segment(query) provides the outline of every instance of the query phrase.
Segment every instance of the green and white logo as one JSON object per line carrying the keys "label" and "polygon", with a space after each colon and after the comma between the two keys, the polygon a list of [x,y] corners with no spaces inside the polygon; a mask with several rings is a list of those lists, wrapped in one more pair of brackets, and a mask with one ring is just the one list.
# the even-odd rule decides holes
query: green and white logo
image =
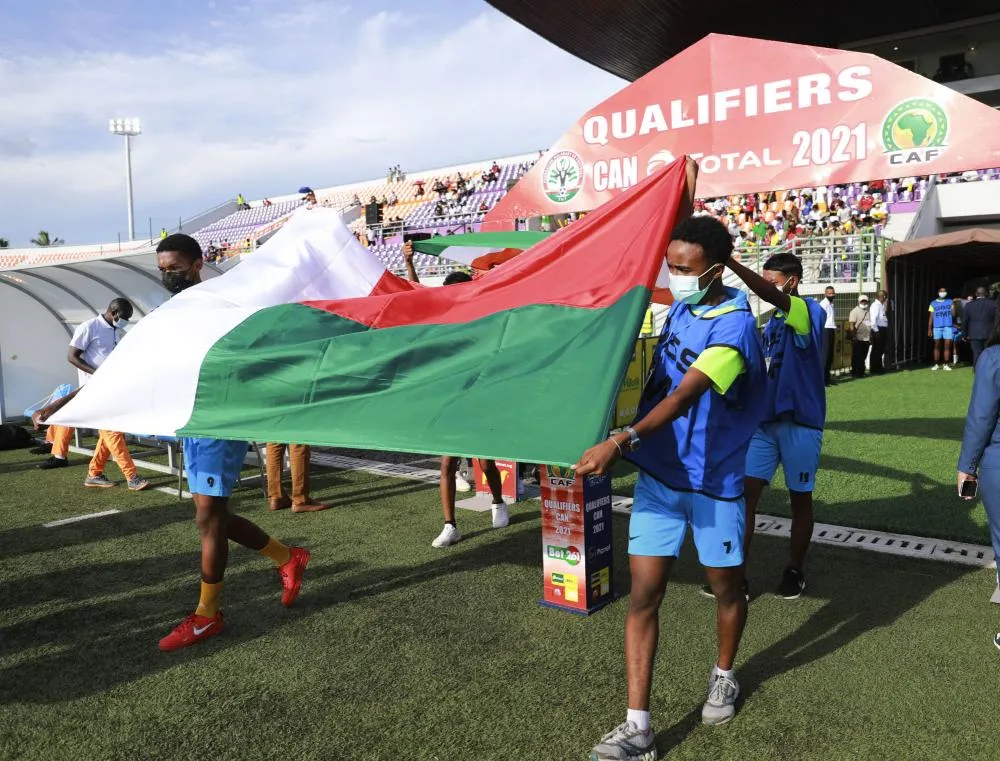
{"label": "green and white logo", "polygon": [[945,142],[948,130],[948,118],[942,107],[934,101],[924,98],[905,100],[895,107],[886,118],[883,124],[881,136],[886,153],[892,154],[889,163],[896,164],[922,163],[938,157]]}
{"label": "green and white logo", "polygon": [[582,159],[576,154],[570,151],[560,151],[552,156],[545,165],[542,174],[542,185],[543,191],[550,200],[557,203],[566,203],[575,197],[582,187],[584,176],[584,165]]}
{"label": "green and white logo", "polygon": [[581,560],[581,554],[577,548],[573,546],[567,547],[560,547],[551,545],[547,545],[547,556],[551,559],[560,560],[565,562],[571,566],[576,566]]}

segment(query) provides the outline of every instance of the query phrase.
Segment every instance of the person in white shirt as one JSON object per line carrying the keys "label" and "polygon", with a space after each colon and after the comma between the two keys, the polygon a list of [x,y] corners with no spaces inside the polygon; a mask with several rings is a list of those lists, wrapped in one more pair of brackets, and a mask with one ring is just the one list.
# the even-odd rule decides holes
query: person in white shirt
{"label": "person in white shirt", "polygon": [[831,285],[825,289],[824,299],[820,301],[820,305],[826,314],[823,333],[822,355],[824,359],[825,373],[825,383],[828,387],[832,384],[832,367],[836,330],[835,310],[834,306],[835,290]]}
{"label": "person in white shirt", "polygon": [[886,311],[887,294],[885,290],[880,290],[876,295],[876,299],[870,308],[871,332],[871,339],[870,372],[874,375],[879,375],[885,373],[884,362],[887,346],[889,324]]}
{"label": "person in white shirt", "polygon": [[[96,370],[109,356],[123,336],[123,332],[134,312],[133,306],[127,299],[117,298],[112,301],[104,313],[80,324],[74,333],[70,343],[67,358],[70,364],[77,368],[80,386],[85,385]],[[101,430],[84,484],[88,487],[109,488],[117,485],[104,475],[104,468],[112,456],[126,477],[129,490],[134,491],[144,490],[150,486],[150,482],[140,476],[128,450],[123,433]],[[44,469],[66,466],[66,457],[60,458],[54,453],[50,461],[39,466]]]}

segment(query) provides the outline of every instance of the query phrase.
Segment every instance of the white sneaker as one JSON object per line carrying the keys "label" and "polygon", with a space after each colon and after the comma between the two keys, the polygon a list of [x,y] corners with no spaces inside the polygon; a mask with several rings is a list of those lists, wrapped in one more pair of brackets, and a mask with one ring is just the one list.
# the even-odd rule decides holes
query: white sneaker
{"label": "white sneaker", "polygon": [[432,543],[432,546],[436,548],[444,548],[452,545],[461,540],[462,536],[456,527],[451,524],[446,524],[438,536]]}
{"label": "white sneaker", "polygon": [[703,724],[714,726],[725,724],[733,718],[736,712],[736,702],[739,695],[739,686],[737,680],[716,673],[714,669],[710,675],[708,697],[702,708],[702,720]]}
{"label": "white sneaker", "polygon": [[496,529],[508,526],[509,522],[509,517],[507,505],[503,503],[492,504],[492,526]]}
{"label": "white sneaker", "polygon": [[655,736],[651,728],[641,732],[632,722],[626,721],[604,736],[597,746],[593,748],[589,756],[589,761],[657,761],[658,753],[655,743]]}
{"label": "white sneaker", "polygon": [[936,371],[940,369],[940,366],[936,364],[932,366],[931,371]]}
{"label": "white sneaker", "polygon": [[461,492],[468,492],[472,491],[472,487],[470,483],[460,474],[456,474],[456,491]]}
{"label": "white sneaker", "polygon": [[952,366],[947,364],[944,365],[944,370],[949,372],[952,371]]}

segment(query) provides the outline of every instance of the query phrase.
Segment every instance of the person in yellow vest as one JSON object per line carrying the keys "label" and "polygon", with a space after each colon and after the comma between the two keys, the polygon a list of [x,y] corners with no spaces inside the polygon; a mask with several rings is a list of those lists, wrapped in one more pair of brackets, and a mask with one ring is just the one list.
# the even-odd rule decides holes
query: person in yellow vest
{"label": "person in yellow vest", "polygon": [[640,334],[640,337],[650,337],[654,335],[654,328],[655,326],[653,309],[651,307],[646,310]]}
{"label": "person in yellow vest", "polygon": [[160,233],[160,238],[161,240],[165,239],[168,235],[168,233],[165,227],[162,227]]}

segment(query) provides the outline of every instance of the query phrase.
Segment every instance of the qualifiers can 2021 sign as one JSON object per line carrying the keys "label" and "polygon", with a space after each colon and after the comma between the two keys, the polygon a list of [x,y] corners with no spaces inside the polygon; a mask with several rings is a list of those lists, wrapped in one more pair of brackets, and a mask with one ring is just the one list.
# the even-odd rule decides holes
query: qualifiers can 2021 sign
{"label": "qualifiers can 2021 sign", "polygon": [[[702,198],[946,172],[1000,165],[1000,143],[994,138],[1000,126],[1000,114],[987,106],[870,54],[711,34],[587,112],[486,216],[486,230],[505,219],[594,209],[681,156],[689,155],[699,163],[697,195]],[[751,65],[757,60],[768,60],[767,68]]]}

